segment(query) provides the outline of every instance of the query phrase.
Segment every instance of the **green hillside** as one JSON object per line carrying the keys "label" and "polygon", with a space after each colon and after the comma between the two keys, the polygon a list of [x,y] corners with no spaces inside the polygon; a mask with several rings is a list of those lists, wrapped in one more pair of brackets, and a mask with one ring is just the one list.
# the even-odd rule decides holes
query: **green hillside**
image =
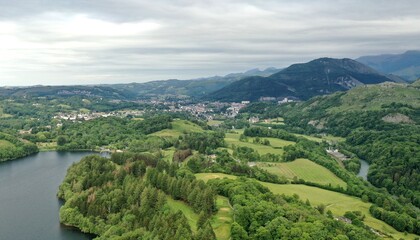
{"label": "green hillside", "polygon": [[355,59],[379,71],[400,76],[410,81],[414,81],[420,77],[420,51],[416,50],[411,50],[405,52],[401,54],[385,54],[373,56],[365,56]]}
{"label": "green hillside", "polygon": [[216,239],[211,223],[214,217],[217,228],[227,228],[222,224],[229,224],[229,218],[224,222],[220,221],[220,214],[225,215],[222,205],[222,213],[218,213],[217,197],[216,192],[202,182],[190,178],[174,176],[177,165],[164,164],[159,166],[160,170],[155,169],[159,160],[148,154],[117,154],[108,159],[95,155],[88,156],[70,167],[65,178],[59,189],[58,196],[66,202],[60,209],[60,221],[68,226],[74,226],[85,232],[95,234],[101,239]]}
{"label": "green hillside", "polygon": [[297,159],[291,162],[281,163],[257,163],[257,166],[271,173],[279,175],[285,176],[289,179],[297,178],[302,179],[306,181],[317,183],[324,185],[339,186],[346,188],[346,183],[326,168],[319,165],[309,160],[305,159]]}
{"label": "green hillside", "polygon": [[269,188],[274,193],[292,196],[296,194],[303,200],[308,199],[313,206],[317,206],[321,204],[325,205],[327,210],[331,210],[333,214],[342,216],[348,211],[359,211],[366,216],[364,221],[366,225],[383,233],[388,234],[397,239],[401,238],[406,239],[415,239],[416,235],[412,234],[406,235],[403,233],[396,230],[384,222],[373,217],[369,212],[370,203],[366,203],[357,198],[334,192],[304,185],[283,185],[267,183],[260,183]]}
{"label": "green hillside", "polygon": [[[412,234],[407,235],[401,232],[399,232],[387,224],[373,217],[369,212],[370,203],[365,203],[358,198],[352,197],[347,195],[310,186],[290,184],[275,184],[263,182],[259,182],[264,186],[269,188],[272,193],[279,194],[284,194],[290,196],[297,194],[304,202],[307,198],[313,207],[322,204],[326,205],[326,209],[331,210],[334,215],[341,216],[348,211],[360,211],[367,217],[364,221],[366,225],[383,233],[391,236],[397,239],[401,238],[406,239],[415,239],[416,235]],[[201,173],[196,175],[197,178],[206,181],[219,178],[237,179],[237,177],[232,175],[217,173]]]}
{"label": "green hillside", "polygon": [[392,194],[403,195],[416,206],[420,206],[420,164],[420,144],[420,89],[416,82],[412,84],[383,83],[377,85],[361,86],[344,93],[336,93],[331,95],[315,97],[305,102],[285,105],[276,108],[279,115],[284,117],[286,124],[308,134],[330,134],[347,138],[345,142],[340,143],[342,147],[354,152],[359,157],[368,161],[372,165],[368,174],[368,180],[376,186],[387,188]]}
{"label": "green hillside", "polygon": [[407,104],[412,106],[416,108],[420,108],[420,99],[419,90],[411,86],[406,84],[390,83],[382,83],[384,84],[372,85],[368,85],[359,87],[353,91],[350,91],[340,97],[339,106],[329,108],[328,111],[335,112],[347,111],[370,110],[381,110],[384,105],[389,105],[393,103]]}
{"label": "green hillside", "polygon": [[218,76],[187,80],[179,80],[175,79],[160,81],[154,81],[143,83],[115,84],[109,86],[120,91],[129,93],[129,94],[141,99],[154,97],[162,99],[169,98],[175,98],[179,99],[191,97],[201,97],[205,95],[218,90],[234,82],[246,77],[255,76],[268,76],[277,72],[281,69],[273,68],[268,68],[264,70],[254,69],[241,73],[232,73],[225,76]]}
{"label": "green hillside", "polygon": [[25,141],[19,139],[11,135],[3,133],[0,132],[0,162],[14,159],[26,156],[35,153],[39,151],[38,148],[35,144]]}
{"label": "green hillside", "polygon": [[420,86],[420,79],[418,79],[410,85],[414,86],[413,87],[419,88]]}
{"label": "green hillside", "polygon": [[258,144],[253,142],[254,138],[249,138],[245,141],[240,141],[240,131],[236,133],[227,133],[225,138],[226,144],[227,142],[228,147],[232,148],[232,146],[246,147],[251,148],[258,152],[261,155],[268,154],[266,153],[276,154],[281,156],[283,153],[283,147],[286,146],[294,144],[294,142],[279,139],[273,138],[263,138],[270,141],[270,145],[266,145]]}
{"label": "green hillside", "polygon": [[172,128],[168,129],[164,129],[160,131],[150,134],[154,136],[165,137],[178,137],[182,135],[183,134],[191,132],[203,132],[204,130],[199,126],[198,125],[191,122],[185,120],[181,120],[177,119],[172,122]]}
{"label": "green hillside", "polygon": [[262,97],[273,97],[277,98],[294,97],[305,100],[318,95],[323,95],[339,91],[344,91],[360,85],[369,84],[375,84],[389,81],[405,82],[401,79],[388,77],[360,63],[350,59],[343,59],[321,58],[302,64],[295,64],[283,70],[268,77],[250,77],[234,82],[227,86],[217,91],[206,96],[206,99],[225,101],[239,101],[246,100],[255,101]]}

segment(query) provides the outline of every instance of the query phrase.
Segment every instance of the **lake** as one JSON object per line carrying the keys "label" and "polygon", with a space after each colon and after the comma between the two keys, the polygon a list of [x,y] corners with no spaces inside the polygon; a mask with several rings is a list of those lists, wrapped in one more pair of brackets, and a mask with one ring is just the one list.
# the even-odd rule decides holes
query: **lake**
{"label": "lake", "polygon": [[0,239],[27,240],[39,240],[52,239],[56,240],[93,239],[89,235],[81,233],[75,229],[65,227],[59,224],[59,213],[60,203],[56,195],[58,187],[64,178],[68,167],[73,163],[78,161],[84,156],[92,154],[88,152],[40,152],[40,153],[23,158],[2,163],[0,163]]}

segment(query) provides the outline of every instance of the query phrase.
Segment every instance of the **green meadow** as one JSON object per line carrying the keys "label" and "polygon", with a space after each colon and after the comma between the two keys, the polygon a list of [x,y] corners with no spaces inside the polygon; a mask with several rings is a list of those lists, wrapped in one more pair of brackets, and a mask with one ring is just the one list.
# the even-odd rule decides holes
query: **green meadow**
{"label": "green meadow", "polygon": [[291,162],[279,163],[271,163],[265,162],[257,163],[257,166],[271,173],[282,176],[292,179],[295,177],[308,181],[325,185],[331,184],[333,186],[340,186],[346,188],[347,184],[330,171],[324,167],[317,164],[307,159],[297,159]]}
{"label": "green meadow", "polygon": [[7,148],[14,147],[14,144],[6,140],[0,140],[0,148]]}
{"label": "green meadow", "polygon": [[[368,226],[387,234],[396,239],[415,239],[415,234],[406,234],[398,231],[384,222],[373,217],[369,212],[370,203],[364,203],[361,199],[336,192],[322,189],[320,188],[296,184],[275,184],[258,181],[263,185],[270,189],[270,191],[276,194],[283,194],[291,196],[295,194],[299,195],[300,199],[304,201],[309,200],[312,206],[316,206],[321,204],[325,205],[327,210],[331,210],[334,215],[342,216],[347,211],[359,211],[366,216],[364,223]],[[236,176],[219,173],[200,173],[195,175],[196,177],[205,181],[216,178],[223,178],[236,179]]]}
{"label": "green meadow", "polygon": [[185,133],[192,132],[203,132],[204,130],[199,126],[198,125],[188,121],[184,120],[174,120],[172,123],[172,129],[165,129],[151,134],[151,135],[163,137],[178,137]]}
{"label": "green meadow", "polygon": [[217,120],[209,120],[207,123],[207,125],[211,126],[215,126],[219,125],[223,123],[223,121]]}
{"label": "green meadow", "polygon": [[[217,213],[213,216],[211,220],[211,224],[213,228],[217,238],[221,240],[226,240],[230,239],[230,228],[233,221],[233,211],[231,207],[227,198],[222,196],[217,196],[216,205],[218,209]],[[175,211],[181,210],[187,219],[192,229],[195,233],[197,230],[197,222],[200,216],[194,212],[187,204],[182,201],[176,200],[168,196],[167,199],[167,203],[170,208]]]}
{"label": "green meadow", "polygon": [[211,221],[212,226],[216,235],[217,239],[223,240],[227,240],[230,239],[230,231],[231,225],[233,221],[233,211],[230,205],[228,198],[222,196],[218,196],[216,201],[216,205],[218,209],[218,211],[213,217]]}
{"label": "green meadow", "polygon": [[225,140],[229,147],[233,146],[231,145],[239,146],[243,147],[243,146],[251,148],[258,152],[261,156],[262,155],[269,153],[274,154],[283,155],[284,152],[282,148],[285,146],[290,145],[295,143],[293,142],[279,139],[275,138],[260,138],[263,139],[267,139],[270,141],[270,145],[266,146],[261,144],[253,143],[254,138],[250,137],[248,137],[248,141],[246,142],[240,141],[239,139],[241,132],[241,131],[234,133],[226,133],[226,135]]}
{"label": "green meadow", "polygon": [[167,197],[167,203],[172,210],[176,211],[181,210],[186,217],[192,230],[195,232],[197,231],[197,222],[199,217],[187,204],[182,201],[178,200],[174,200],[174,199],[168,196]]}

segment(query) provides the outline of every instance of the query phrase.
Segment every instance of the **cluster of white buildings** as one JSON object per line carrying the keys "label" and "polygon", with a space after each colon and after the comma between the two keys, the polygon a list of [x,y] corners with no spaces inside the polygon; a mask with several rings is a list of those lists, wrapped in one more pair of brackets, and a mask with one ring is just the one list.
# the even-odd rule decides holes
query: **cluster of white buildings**
{"label": "cluster of white buildings", "polygon": [[242,108],[244,108],[248,103],[249,105],[249,101],[243,101],[240,103],[231,103],[230,107],[229,107],[226,109],[228,118],[229,117],[233,117],[232,118],[236,116]]}
{"label": "cluster of white buildings", "polygon": [[60,113],[52,118],[56,119],[74,121],[78,121],[82,120],[87,121],[102,117],[126,117],[131,115],[132,116],[140,116],[144,114],[144,111],[134,110],[124,110],[126,111],[107,112],[109,113],[103,112],[82,113]]}
{"label": "cluster of white buildings", "polygon": [[278,101],[278,104],[282,104],[296,101],[292,99],[290,99],[286,97],[287,98],[285,98],[282,100]]}

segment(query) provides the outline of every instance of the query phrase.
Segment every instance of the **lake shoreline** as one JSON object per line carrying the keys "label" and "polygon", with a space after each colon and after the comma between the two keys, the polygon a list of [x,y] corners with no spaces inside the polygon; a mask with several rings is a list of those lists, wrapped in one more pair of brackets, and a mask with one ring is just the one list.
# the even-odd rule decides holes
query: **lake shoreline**
{"label": "lake shoreline", "polygon": [[66,226],[60,223],[59,216],[59,212],[62,202],[57,196],[58,187],[65,177],[68,168],[74,163],[79,161],[84,157],[91,154],[98,154],[97,152],[87,151],[69,152],[50,151],[46,152],[40,152],[24,157],[0,163],[0,181],[2,181],[0,188],[0,224],[1,239],[22,239],[41,240],[46,239],[69,240],[92,240],[95,236],[84,233],[79,229],[72,226]]}

